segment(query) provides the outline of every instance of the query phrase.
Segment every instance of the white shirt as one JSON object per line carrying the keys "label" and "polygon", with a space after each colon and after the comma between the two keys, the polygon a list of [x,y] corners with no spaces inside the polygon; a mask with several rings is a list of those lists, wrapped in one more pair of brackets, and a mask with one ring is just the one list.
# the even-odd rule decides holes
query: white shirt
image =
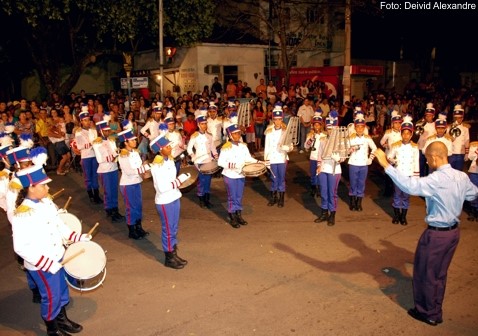
{"label": "white shirt", "polygon": [[431,123],[426,123],[424,126],[424,130],[422,134],[420,136],[417,142],[418,143],[418,147],[421,151],[422,150],[425,144],[428,137],[436,133],[435,124],[434,122],[429,122]]}
{"label": "white shirt", "polygon": [[123,149],[120,153],[118,160],[122,172],[120,180],[119,185],[131,185],[141,183],[143,180],[140,174],[141,174],[150,169],[149,165],[143,165],[141,158],[137,150],[129,151],[127,149]]}
{"label": "white shirt", "polygon": [[302,121],[305,123],[309,123],[314,115],[314,111],[311,105],[302,105],[299,109],[297,113],[298,118],[299,117],[302,117]]}
{"label": "white shirt", "polygon": [[165,135],[166,139],[168,139],[171,143],[172,151],[171,155],[176,159],[178,157],[185,151],[185,147],[183,139],[180,132],[176,130],[172,131],[167,131]]}
{"label": "white shirt", "polygon": [[87,129],[81,129],[75,133],[75,138],[78,150],[82,151],[81,152],[81,158],[89,158],[96,157],[92,146],[93,141],[98,137],[96,130],[91,128]]}
{"label": "white shirt", "polygon": [[437,141],[444,143],[447,148],[448,154],[447,153],[448,156],[452,155],[452,139],[449,135],[445,134],[444,136],[440,137],[437,136],[437,134],[434,134],[427,138],[427,139],[424,145],[422,150],[421,150],[423,154],[425,154],[426,149],[430,143]]}
{"label": "white shirt", "polygon": [[401,141],[395,143],[391,148],[389,153],[387,156],[392,162],[396,162],[396,168],[402,173],[407,176],[412,176],[419,177],[419,152],[417,144],[410,142],[407,144],[402,143]]}
{"label": "white shirt", "polygon": [[385,153],[387,154],[389,153],[392,146],[392,145],[398,141],[402,140],[401,134],[400,130],[389,129],[387,130],[386,130],[381,140],[380,141],[380,145],[385,148]]}
{"label": "white shirt", "polygon": [[214,156],[217,156],[217,152],[213,142],[212,137],[209,133],[205,133],[195,132],[191,137],[187,147],[187,153],[191,156],[192,160],[196,165],[206,163],[211,161]]}
{"label": "white shirt", "polygon": [[359,136],[355,133],[349,137],[351,146],[360,145],[359,149],[355,150],[350,156],[348,161],[348,165],[363,166],[367,165],[367,160],[368,162],[369,157],[374,157],[372,153],[377,149],[377,148],[373,140],[369,135],[365,135]]}
{"label": "white shirt", "polygon": [[311,152],[310,153],[310,160],[315,160],[315,161],[319,160],[320,150],[320,140],[327,137],[328,136],[324,133],[320,132],[321,133],[316,133],[312,131],[307,134],[305,145],[304,144],[305,149],[309,149],[312,148]]}
{"label": "white shirt", "polygon": [[116,158],[118,157],[116,144],[114,138],[108,139],[106,140],[99,138],[93,142],[93,147],[98,165],[97,173],[106,173],[118,170],[117,160]]}
{"label": "white shirt", "polygon": [[223,123],[222,118],[218,117],[214,118],[215,119],[209,118],[207,120],[207,130],[212,136],[214,143],[214,144],[217,148],[222,142],[222,127]]}
{"label": "white shirt", "polygon": [[478,173],[477,159],[478,157],[478,141],[475,141],[470,143],[469,153],[468,158],[472,161],[469,168],[469,172],[472,173]]}
{"label": "white shirt", "polygon": [[153,179],[154,187],[156,192],[155,199],[155,204],[168,204],[180,198],[182,195],[179,189],[179,182],[176,177],[176,169],[173,158],[164,159],[161,155],[157,155],[155,159],[151,165],[151,174]]}
{"label": "white shirt", "polygon": [[282,140],[285,135],[285,129],[281,128],[275,129],[274,125],[269,125],[266,130],[265,134],[264,159],[270,161],[270,164],[274,164],[285,163],[288,159],[287,151],[286,151],[281,148],[281,144]]}
{"label": "white shirt", "polygon": [[162,121],[157,121],[152,118],[147,121],[145,125],[141,128],[140,133],[146,137],[151,140],[155,139],[159,134],[159,126],[161,122]]}
{"label": "white shirt", "polygon": [[452,143],[452,154],[466,154],[466,150],[469,146],[470,139],[469,138],[469,128],[467,127],[462,123],[463,124],[458,125],[459,130],[460,129],[461,133]]}
{"label": "white shirt", "polygon": [[221,149],[220,154],[218,160],[218,166],[223,167],[222,175],[235,179],[236,178],[243,178],[242,169],[246,163],[254,163],[259,162],[251,156],[246,144],[240,142],[236,143],[232,142],[227,142]]}

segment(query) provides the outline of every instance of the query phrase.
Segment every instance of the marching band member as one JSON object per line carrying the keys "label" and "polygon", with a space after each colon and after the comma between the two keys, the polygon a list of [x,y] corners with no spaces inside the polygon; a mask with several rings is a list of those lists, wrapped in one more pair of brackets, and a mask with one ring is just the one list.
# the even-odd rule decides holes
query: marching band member
{"label": "marching band member", "polygon": [[180,174],[177,178],[173,157],[171,156],[172,150],[170,143],[164,136],[160,136],[152,140],[150,146],[152,151],[159,154],[155,158],[151,166],[151,172],[156,193],[155,200],[156,209],[161,220],[162,228],[162,247],[165,254],[165,266],[175,269],[182,269],[188,262],[177,255],[177,237],[180,212],[180,199],[182,195],[179,189],[180,185],[190,177],[190,174]]}
{"label": "marching band member", "polygon": [[470,142],[469,133],[470,124],[463,122],[464,116],[464,110],[461,105],[456,105],[453,112],[454,120],[454,125],[450,126],[450,130],[452,126],[457,127],[461,131],[460,135],[456,137],[452,144],[452,154],[450,158],[450,164],[453,168],[458,170],[463,171],[464,167],[464,162],[468,160],[469,142]]}
{"label": "marching band member", "polygon": [[264,157],[266,162],[270,163],[271,176],[270,199],[267,205],[272,206],[277,203],[278,207],[284,207],[284,197],[286,186],[285,178],[288,159],[288,153],[293,150],[293,144],[281,144],[286,136],[286,126],[283,122],[283,113],[281,105],[276,105],[273,110],[273,123],[267,127],[266,131],[264,132],[265,136]]}
{"label": "marching band member", "polygon": [[223,140],[226,141],[228,136],[227,135],[227,128],[233,123],[231,120],[231,114],[233,118],[235,114],[237,109],[235,103],[232,101],[228,101],[227,106],[224,110],[224,115],[222,119],[223,123],[222,122],[223,136]]}
{"label": "marching band member", "polygon": [[341,163],[345,160],[337,153],[332,153],[330,158],[323,158],[324,150],[333,128],[338,126],[338,114],[335,110],[331,110],[326,120],[326,127],[327,133],[326,137],[321,137],[319,144],[315,145],[319,147],[319,152],[318,156],[319,160],[317,164],[317,175],[319,176],[321,189],[321,204],[319,216],[313,221],[317,223],[327,221],[327,226],[331,226],[335,225],[335,218],[338,196],[337,192],[342,172],[340,163]]}
{"label": "marching band member", "polygon": [[111,220],[113,222],[118,222],[124,220],[124,217],[118,211],[118,172],[116,139],[110,136],[110,128],[107,119],[96,123],[98,133],[102,136],[93,141],[93,147],[96,158],[99,165],[97,170],[104,193],[104,208],[107,215]]}
{"label": "marching band member", "polygon": [[[386,155],[389,153],[392,145],[393,144],[401,140],[401,129],[402,117],[398,111],[394,110],[391,114],[391,128],[386,130],[381,140],[380,139],[380,144],[385,150]],[[384,196],[390,197],[393,192],[394,185],[390,177],[386,174],[384,175],[385,181],[385,187]]]}
{"label": "marching band member", "polygon": [[167,125],[167,130],[165,133],[165,138],[171,142],[172,151],[172,155],[174,159],[177,173],[178,175],[181,166],[181,162],[183,157],[184,157],[183,152],[185,151],[185,147],[181,133],[176,129],[176,124],[173,112],[168,112],[164,120]]}
{"label": "marching band member", "polygon": [[426,160],[425,156],[422,151],[426,142],[427,138],[435,133],[436,133],[434,119],[435,113],[435,109],[432,103],[427,103],[424,116],[424,121],[425,123],[423,127],[423,132],[420,136],[417,142],[419,151],[420,161],[420,177],[427,176],[429,172],[429,169]]}
{"label": "marching band member", "polygon": [[128,237],[137,240],[150,234],[142,228],[142,190],[141,183],[143,180],[140,175],[151,169],[149,164],[143,164],[137,148],[137,138],[133,133],[131,128],[118,133],[118,137],[124,148],[120,151],[120,155],[118,160],[122,173],[119,184],[121,193],[125,203],[126,214],[125,215],[128,227],[129,233]]}
{"label": "marching band member", "polygon": [[192,135],[187,147],[187,151],[198,170],[198,176],[197,195],[199,199],[199,204],[201,208],[207,207],[208,209],[212,208],[212,204],[210,202],[210,189],[212,174],[205,174],[201,172],[200,168],[203,164],[211,162],[213,159],[217,160],[218,156],[211,134],[207,132],[207,118],[205,114],[201,113],[196,118],[199,130]]}
{"label": "marching band member", "polygon": [[159,126],[161,122],[163,102],[157,102],[157,104],[153,107],[151,116],[145,124],[141,129],[140,132],[143,136],[143,138],[139,146],[139,149],[142,156],[143,160],[147,158],[148,146],[149,141],[156,138],[159,134]]}
{"label": "marching band member", "polygon": [[245,179],[242,169],[246,163],[257,163],[259,161],[253,158],[252,158],[246,144],[240,141],[241,137],[241,130],[237,123],[237,119],[232,118],[236,123],[231,124],[228,128],[227,131],[231,140],[226,142],[222,147],[219,156],[218,165],[223,168],[222,173],[228,197],[227,196],[228,212],[231,226],[234,228],[238,228],[242,225],[247,225],[247,221],[242,218],[242,200],[244,191]]}
{"label": "marching band member", "polygon": [[77,148],[81,153],[81,164],[83,172],[83,176],[90,202],[98,204],[102,204],[103,202],[99,195],[98,173],[97,175],[98,165],[92,145],[93,141],[98,137],[97,133],[95,129],[90,127],[91,121],[87,106],[83,106],[79,116],[81,127],[77,128],[75,132],[75,139]]}
{"label": "marching band member", "polygon": [[[395,168],[406,176],[415,177],[419,177],[419,154],[418,145],[411,141],[413,134],[413,122],[411,117],[405,117],[401,127],[401,135],[402,139],[393,144],[387,155],[387,158],[391,164],[395,165]],[[392,222],[394,224],[408,225],[406,217],[410,202],[410,195],[401,190],[396,184],[395,186],[392,206],[394,211]]]}
{"label": "marching band member", "polygon": [[[478,186],[478,168],[477,164],[478,154],[478,141],[474,141],[470,143],[468,159],[472,161],[471,162],[468,172],[469,177],[472,183],[476,186]],[[478,221],[478,200],[476,199],[470,202],[471,208],[471,213],[468,218],[468,220],[473,221]]]}
{"label": "marching band member", "polygon": [[218,117],[217,115],[218,109],[214,102],[210,102],[209,106],[208,107],[207,130],[212,136],[215,148],[216,147],[217,148],[221,145],[222,141],[222,127],[223,121],[222,117]]}
{"label": "marching band member", "polygon": [[[360,105],[356,105],[353,112],[353,119],[355,120],[357,116],[357,114],[359,114],[363,115],[363,113],[362,109]],[[348,125],[347,126],[349,136],[356,133],[355,129],[355,125],[356,124],[352,123]],[[364,135],[368,135],[369,133],[367,125],[364,129],[363,133]]]}
{"label": "marching band member", "polygon": [[68,240],[73,242],[84,241],[90,241],[91,236],[87,234],[80,234],[71,230],[59,217],[56,205],[47,197],[49,188],[47,184],[52,181],[46,174],[42,166],[33,165],[19,171],[16,175],[22,186],[17,203],[18,205],[12,218],[13,242],[15,252],[24,259],[24,266],[38,288],[41,296],[41,315],[46,325],[48,335],[67,335],[80,332],[84,327],[68,319],[65,307],[69,302],[69,291],[65,278],[66,274],[61,263],[65,250],[63,243]]}
{"label": "marching band member", "polygon": [[357,113],[354,121],[354,125],[356,133],[352,134],[349,138],[350,139],[351,153],[348,161],[349,167],[349,173],[350,187],[349,192],[350,200],[349,209],[353,211],[362,211],[362,200],[364,196],[365,188],[365,184],[368,172],[368,167],[372,162],[374,157],[373,153],[377,148],[372,138],[368,135],[364,135],[365,121],[363,114]]}
{"label": "marching band member", "polygon": [[428,137],[424,145],[421,153],[425,155],[426,149],[431,142],[438,141],[443,142],[447,148],[448,152],[448,156],[452,155],[452,142],[453,140],[449,134],[446,134],[447,128],[446,113],[439,112],[438,118],[435,122],[435,131],[436,133]]}
{"label": "marching band member", "polygon": [[309,167],[311,188],[310,193],[312,197],[316,196],[317,198],[320,194],[320,181],[319,176],[317,173],[317,169],[319,158],[319,147],[321,139],[327,136],[322,130],[323,122],[321,115],[322,115],[322,111],[320,108],[315,111],[314,115],[311,120],[312,126],[312,130],[307,134],[305,144],[304,146],[306,150],[310,150],[310,156]]}

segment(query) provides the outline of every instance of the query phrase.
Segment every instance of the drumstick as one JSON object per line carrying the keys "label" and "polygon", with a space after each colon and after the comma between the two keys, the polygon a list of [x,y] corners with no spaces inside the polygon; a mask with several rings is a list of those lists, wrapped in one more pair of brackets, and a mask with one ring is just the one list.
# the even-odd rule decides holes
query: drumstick
{"label": "drumstick", "polygon": [[92,235],[93,231],[99,226],[99,222],[98,222],[92,227],[94,228],[91,228],[87,234],[90,235]]}
{"label": "drumstick", "polygon": [[51,196],[52,199],[56,198],[56,197],[62,193],[65,189],[66,188],[63,188],[61,189],[52,195]]}
{"label": "drumstick", "polygon": [[64,265],[81,254],[85,252],[85,250],[83,247],[82,249],[78,251],[70,256],[64,259],[61,263],[61,265]]}
{"label": "drumstick", "polygon": [[70,196],[66,202],[63,208],[64,210],[68,210],[67,209],[71,201],[72,197]]}

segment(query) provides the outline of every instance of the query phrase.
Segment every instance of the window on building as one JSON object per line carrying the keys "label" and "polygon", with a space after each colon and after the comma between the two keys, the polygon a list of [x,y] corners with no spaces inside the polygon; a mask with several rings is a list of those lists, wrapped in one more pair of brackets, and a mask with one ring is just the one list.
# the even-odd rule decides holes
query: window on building
{"label": "window on building", "polygon": [[223,66],[224,82],[224,83],[228,83],[231,78],[235,84],[238,80],[238,66],[230,65],[228,66]]}

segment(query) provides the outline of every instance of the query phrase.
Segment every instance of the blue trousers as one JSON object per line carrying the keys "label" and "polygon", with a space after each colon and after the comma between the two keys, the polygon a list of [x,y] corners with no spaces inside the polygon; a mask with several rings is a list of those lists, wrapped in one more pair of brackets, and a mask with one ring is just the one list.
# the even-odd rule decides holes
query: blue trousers
{"label": "blue trousers", "polygon": [[180,175],[179,174],[179,173],[181,166],[181,159],[177,159],[179,160],[175,161],[176,172],[176,176]]}
{"label": "blue trousers", "polygon": [[310,160],[309,163],[309,168],[311,185],[314,186],[319,186],[320,184],[320,180],[319,175],[316,174],[317,166],[317,160]]}
{"label": "blue trousers", "polygon": [[286,163],[282,163],[278,164],[272,164],[270,165],[271,175],[271,191],[274,191],[285,192],[285,186],[286,188],[285,179],[286,167]]}
{"label": "blue trousers", "polygon": [[89,190],[93,189],[97,189],[99,188],[98,181],[98,176],[97,171],[98,167],[98,163],[95,157],[90,157],[92,158],[85,158],[81,159],[81,163],[83,172],[83,176],[85,184],[86,189]]}
{"label": "blue trousers", "polygon": [[69,303],[69,290],[65,278],[66,273],[63,267],[55,275],[48,272],[40,271],[27,271],[30,275],[38,288],[41,296],[41,315],[43,320],[50,321],[56,318],[62,307]]}
{"label": "blue trousers", "polygon": [[455,170],[463,171],[464,167],[464,154],[452,154],[449,158],[449,162],[452,168],[457,169]]}
{"label": "blue trousers", "polygon": [[228,213],[234,213],[235,211],[242,210],[242,201],[244,190],[245,182],[245,178],[230,178],[226,176],[222,176],[224,177],[224,182],[226,187],[227,195],[227,203]]}
{"label": "blue trousers", "polygon": [[102,187],[104,191],[104,208],[107,209],[118,208],[118,170],[99,174]]}
{"label": "blue trousers", "polygon": [[337,207],[338,196],[337,191],[339,182],[341,178],[341,174],[335,174],[335,175],[327,173],[320,173],[319,175],[321,190],[321,208],[325,210],[332,211],[336,211]]}
{"label": "blue trousers", "polygon": [[449,231],[443,231],[425,230],[421,236],[418,243],[415,254],[413,272],[413,288],[415,307],[418,311],[429,319],[438,320],[442,319],[442,305],[446,286],[447,276],[447,272],[460,238],[460,229],[459,228]]}
{"label": "blue trousers", "polygon": [[394,190],[392,206],[395,208],[402,209],[408,209],[410,204],[409,199],[410,201],[410,195],[404,192],[396,185],[394,185]]}
{"label": "blue trousers", "polygon": [[199,171],[198,174],[197,194],[197,196],[202,196],[207,193],[210,193],[210,187],[212,178],[212,174],[204,174]]}
{"label": "blue trousers", "polygon": [[364,197],[365,188],[365,184],[368,172],[368,166],[361,166],[349,165],[349,177],[350,185],[349,196]]}
{"label": "blue trousers", "polygon": [[171,252],[177,243],[177,236],[179,219],[180,211],[180,199],[179,199],[167,204],[156,204],[156,208],[161,220],[162,228],[162,246],[164,252]]}
{"label": "blue trousers", "polygon": [[123,197],[125,205],[126,214],[125,214],[128,225],[135,225],[138,220],[139,222],[142,218],[142,192],[141,183],[129,185],[120,185],[120,191]]}

